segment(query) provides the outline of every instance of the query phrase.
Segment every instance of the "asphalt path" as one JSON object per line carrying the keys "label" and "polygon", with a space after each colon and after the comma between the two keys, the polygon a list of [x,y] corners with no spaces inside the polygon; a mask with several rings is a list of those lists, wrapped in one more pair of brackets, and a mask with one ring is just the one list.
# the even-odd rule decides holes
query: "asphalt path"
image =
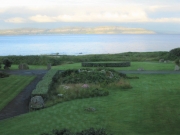
{"label": "asphalt path", "polygon": [[[3,71],[9,74],[20,75],[24,75],[28,76],[31,75],[35,75],[36,77],[33,81],[22,90],[17,96],[0,111],[0,120],[6,119],[12,117],[18,116],[19,115],[24,114],[29,112],[29,104],[32,91],[33,91],[40,80],[42,80],[42,77],[46,74],[47,70],[6,70],[8,71]],[[2,71],[1,69],[0,73]]]}
{"label": "asphalt path", "polygon": [[0,72],[4,72],[9,74],[20,75],[37,75],[46,74],[48,70],[0,70]]}

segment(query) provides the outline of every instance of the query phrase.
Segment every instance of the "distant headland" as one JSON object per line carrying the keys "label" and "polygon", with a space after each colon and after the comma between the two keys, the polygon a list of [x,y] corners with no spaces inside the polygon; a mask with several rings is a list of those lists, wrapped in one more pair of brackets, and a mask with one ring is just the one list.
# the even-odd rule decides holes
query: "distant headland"
{"label": "distant headland", "polygon": [[67,27],[52,29],[47,29],[29,28],[11,29],[0,30],[0,35],[31,35],[48,34],[156,34],[156,32],[148,30],[141,28],[133,28],[119,27],[105,26],[103,27],[95,27],[91,28],[83,27]]}

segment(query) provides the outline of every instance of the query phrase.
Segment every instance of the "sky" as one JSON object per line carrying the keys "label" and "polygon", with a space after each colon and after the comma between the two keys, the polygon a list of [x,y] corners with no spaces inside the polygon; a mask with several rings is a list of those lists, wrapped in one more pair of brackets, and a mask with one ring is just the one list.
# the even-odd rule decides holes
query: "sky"
{"label": "sky", "polygon": [[109,26],[120,26],[134,28],[143,28],[154,31],[158,33],[173,34],[180,34],[180,0],[15,0],[0,0],[0,29],[28,28],[48,28],[71,27],[86,27]]}

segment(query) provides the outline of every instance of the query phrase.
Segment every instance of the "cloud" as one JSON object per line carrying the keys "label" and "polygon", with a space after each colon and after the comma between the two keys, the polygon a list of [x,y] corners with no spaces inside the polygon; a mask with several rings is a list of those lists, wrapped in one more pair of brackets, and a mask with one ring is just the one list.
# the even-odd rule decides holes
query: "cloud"
{"label": "cloud", "polygon": [[40,23],[47,22],[56,22],[55,18],[47,16],[48,15],[35,15],[37,16],[33,16],[29,17],[29,20]]}
{"label": "cloud", "polygon": [[143,11],[139,10],[137,11],[133,11],[121,13],[117,12],[107,12],[99,13],[101,12],[96,13],[92,12],[93,13],[84,13],[68,14],[64,14],[56,16],[38,15],[33,16],[29,17],[30,20],[36,22],[143,22],[148,20],[146,13]]}
{"label": "cloud", "polygon": [[6,9],[4,8],[0,8],[0,14],[6,12]]}
{"label": "cloud", "polygon": [[175,22],[176,23],[180,23],[180,18],[159,18],[157,19],[149,19],[148,22],[157,22],[166,23],[164,22],[168,23]]}
{"label": "cloud", "polygon": [[15,18],[11,18],[4,20],[4,21],[8,23],[25,23],[26,22],[25,19],[24,19],[20,17],[13,17]]}
{"label": "cloud", "polygon": [[[1,3],[0,7],[6,7],[6,11],[2,10],[4,8],[0,8],[0,15],[1,20],[5,20],[5,22],[17,23],[34,22],[40,23],[53,22],[179,22],[179,14],[180,10],[179,8],[180,4],[176,4],[174,0],[171,1],[170,3],[166,1],[162,2],[158,2],[154,0],[149,2],[140,0],[129,0],[128,2],[123,0],[99,0],[95,1],[89,0],[75,0],[77,1],[71,0],[40,0],[33,2],[36,0],[26,0],[28,1],[19,0],[18,2],[14,2],[11,0],[6,0]],[[171,18],[167,18],[172,14]],[[11,8],[10,6],[15,6]]]}
{"label": "cloud", "polygon": [[152,5],[154,6],[149,6],[148,9],[153,12],[160,10],[162,10],[166,8],[167,8],[171,7],[166,5],[167,6],[156,5]]}

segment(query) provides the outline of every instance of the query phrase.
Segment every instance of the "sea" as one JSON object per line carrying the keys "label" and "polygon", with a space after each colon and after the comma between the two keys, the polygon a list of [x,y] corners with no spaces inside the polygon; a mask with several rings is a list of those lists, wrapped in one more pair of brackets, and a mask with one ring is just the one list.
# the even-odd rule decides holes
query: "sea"
{"label": "sea", "polygon": [[17,55],[53,55],[58,53],[60,55],[76,55],[97,54],[114,54],[126,52],[144,52],[165,51],[169,51],[172,49],[180,47],[180,35],[160,35],[157,34],[153,35],[27,35],[5,36],[0,36],[0,56]]}

